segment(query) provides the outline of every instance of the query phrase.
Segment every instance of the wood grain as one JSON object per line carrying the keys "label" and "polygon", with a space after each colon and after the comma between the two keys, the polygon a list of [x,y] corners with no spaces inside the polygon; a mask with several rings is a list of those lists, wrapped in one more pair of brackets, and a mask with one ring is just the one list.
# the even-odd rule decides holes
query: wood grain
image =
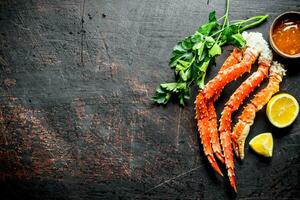
{"label": "wood grain", "polygon": [[[166,0],[162,1],[148,0],[30,0],[0,0],[0,190],[1,199],[198,199],[299,199],[300,193],[300,144],[300,122],[299,117],[291,127],[281,130],[273,128],[265,118],[265,111],[259,112],[249,136],[248,140],[260,132],[272,131],[275,139],[274,157],[268,160],[259,157],[246,147],[246,158],[244,162],[236,164],[238,195],[231,193],[227,181],[216,175],[210,168],[199,145],[194,117],[193,100],[183,109],[173,102],[165,107],[154,106],[151,100],[156,86],[163,81],[173,80],[173,75],[167,64],[171,49],[178,40],[193,32],[200,24],[205,22],[209,11],[215,9],[221,16],[225,6],[223,1],[212,1],[206,6],[206,0]],[[269,14],[270,18],[267,23],[253,30],[262,32],[266,38],[270,22],[280,13],[290,10],[300,10],[300,2],[296,0],[232,0],[231,5],[230,19],[248,18],[254,15]],[[299,60],[292,61],[274,57],[286,65],[288,73],[282,85],[282,91],[291,93],[300,101],[299,84]],[[216,105],[219,114],[231,93],[247,76],[242,78],[226,87],[221,98]],[[211,66],[207,79],[213,77],[221,64],[230,53],[232,47],[226,47],[223,54],[217,60],[216,66]],[[198,89],[194,86],[191,97],[194,99]]]}

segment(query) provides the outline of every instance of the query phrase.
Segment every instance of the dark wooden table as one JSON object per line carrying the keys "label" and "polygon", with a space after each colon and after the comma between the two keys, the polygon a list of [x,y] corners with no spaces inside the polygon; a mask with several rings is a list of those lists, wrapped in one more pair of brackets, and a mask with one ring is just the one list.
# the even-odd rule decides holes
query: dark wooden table
{"label": "dark wooden table", "polygon": [[[215,9],[220,16],[224,13],[225,1],[211,0],[210,4],[206,6],[206,0],[61,0],[0,0],[0,82],[1,86],[0,107],[0,199],[7,199],[233,199],[300,199],[300,122],[299,117],[291,127],[284,129],[276,129],[266,119],[265,110],[259,112],[247,141],[259,133],[269,131],[273,132],[275,145],[273,157],[269,159],[259,157],[246,146],[246,159],[242,162],[236,162],[238,194],[234,195],[228,185],[228,181],[216,175],[211,169],[199,145],[194,117],[193,101],[198,89],[193,87],[192,101],[183,109],[173,102],[165,107],[154,106],[151,100],[156,86],[163,81],[173,80],[173,75],[168,66],[170,51],[177,41],[189,34],[193,33],[200,24],[205,22],[209,11]],[[280,13],[290,10],[300,11],[300,0],[232,0],[230,15],[231,19],[247,18],[256,15],[269,14],[270,18],[267,23],[253,30],[262,32],[266,38],[271,21]],[[282,86],[282,91],[291,93],[300,101],[300,60],[289,61],[274,57],[286,65],[288,72]],[[232,91],[248,76],[245,76],[224,89],[223,95],[216,105],[219,113]],[[232,47],[225,47],[223,55],[217,59],[217,66],[221,64],[231,51]],[[212,66],[209,70],[208,79],[214,76],[219,67]]]}

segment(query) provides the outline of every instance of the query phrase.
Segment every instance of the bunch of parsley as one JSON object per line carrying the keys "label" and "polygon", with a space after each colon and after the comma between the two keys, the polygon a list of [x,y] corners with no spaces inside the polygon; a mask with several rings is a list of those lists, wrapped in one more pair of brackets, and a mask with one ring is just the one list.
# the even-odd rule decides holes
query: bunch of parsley
{"label": "bunch of parsley", "polygon": [[[158,104],[166,104],[173,98],[178,98],[180,105],[184,106],[187,100],[190,99],[190,94],[191,86],[195,83],[201,88],[203,88],[207,69],[209,65],[215,61],[216,56],[220,55],[222,52],[221,46],[227,44],[232,44],[238,47],[243,47],[246,43],[241,34],[241,32],[260,24],[266,20],[268,16],[267,15],[259,16],[255,16],[245,20],[235,20],[234,23],[230,23],[228,19],[230,0],[227,0],[226,12],[225,15],[218,19],[216,17],[216,12],[212,11],[209,15],[208,19],[208,23],[201,25],[194,34],[185,38],[181,41],[177,43],[172,52],[169,64],[171,68],[175,70],[175,82],[163,83],[159,85],[153,98],[154,102]],[[217,23],[223,19],[223,24]]]}

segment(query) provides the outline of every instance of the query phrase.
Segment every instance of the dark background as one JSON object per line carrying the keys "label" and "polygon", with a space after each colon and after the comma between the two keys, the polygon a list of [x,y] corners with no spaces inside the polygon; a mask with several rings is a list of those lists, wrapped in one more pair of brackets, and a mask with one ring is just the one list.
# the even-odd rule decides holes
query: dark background
{"label": "dark background", "polygon": [[[225,1],[212,0],[208,6],[205,0],[33,0],[0,0],[0,134],[0,199],[233,199],[300,199],[300,123],[299,116],[293,125],[285,129],[276,129],[267,120],[264,110],[259,112],[248,138],[246,148],[246,157],[244,162],[236,162],[238,195],[233,195],[227,181],[212,171],[199,145],[194,117],[193,102],[198,88],[193,88],[192,100],[186,107],[180,108],[178,104],[172,103],[165,107],[154,106],[151,100],[156,86],[163,81],[172,81],[174,77],[168,66],[168,61],[171,50],[178,40],[194,32],[198,26],[206,21],[209,11],[215,9],[220,17],[225,11]],[[272,21],[278,14],[290,10],[300,11],[300,0],[231,0],[230,19],[242,19],[257,15],[269,14],[270,18],[265,24],[253,30],[262,32],[266,38],[269,27]],[[275,56],[276,60],[283,62],[288,70],[287,75],[281,86],[281,91],[290,93],[300,100],[300,60],[283,60]],[[271,159],[262,158],[251,151],[248,146],[248,141],[260,132],[272,131],[274,138],[274,153]],[[219,114],[228,97],[247,75],[225,87],[222,97],[216,104]],[[228,46],[217,60],[217,66],[210,66],[208,80],[213,77],[222,63],[233,48]]]}

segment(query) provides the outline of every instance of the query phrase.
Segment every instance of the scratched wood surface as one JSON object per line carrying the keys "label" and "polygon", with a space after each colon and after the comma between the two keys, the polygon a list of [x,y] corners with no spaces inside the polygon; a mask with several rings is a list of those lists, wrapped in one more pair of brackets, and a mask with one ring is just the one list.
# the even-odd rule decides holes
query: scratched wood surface
{"label": "scratched wood surface", "polygon": [[[224,14],[224,1],[211,0],[210,4],[206,6],[206,0],[163,0],[0,0],[0,81],[1,87],[0,104],[0,199],[234,199],[300,199],[300,121],[299,117],[291,127],[280,130],[273,127],[266,119],[264,111],[259,112],[247,141],[260,132],[270,131],[274,133],[275,145],[273,159],[265,159],[256,155],[246,146],[246,161],[236,163],[238,194],[234,195],[230,190],[227,180],[217,176],[210,168],[199,145],[194,118],[193,100],[183,109],[173,102],[165,107],[154,106],[151,100],[156,86],[163,81],[173,80],[172,72],[167,65],[170,52],[176,41],[193,32],[201,23],[205,22],[209,11],[215,9],[219,15]],[[279,13],[290,10],[300,11],[300,0],[232,0],[230,18],[234,19],[250,17],[254,15],[269,14],[270,18],[267,23],[256,29],[266,35],[271,22]],[[300,60],[284,60],[274,56],[287,66],[288,72],[282,86],[282,91],[291,93],[299,100]],[[219,113],[230,94],[246,76],[227,86],[216,106]],[[221,64],[231,51],[232,47],[226,47],[223,55],[218,58],[217,66]],[[208,76],[210,80],[214,75],[219,67],[211,66]],[[194,87],[192,99],[194,99],[198,89]]]}

